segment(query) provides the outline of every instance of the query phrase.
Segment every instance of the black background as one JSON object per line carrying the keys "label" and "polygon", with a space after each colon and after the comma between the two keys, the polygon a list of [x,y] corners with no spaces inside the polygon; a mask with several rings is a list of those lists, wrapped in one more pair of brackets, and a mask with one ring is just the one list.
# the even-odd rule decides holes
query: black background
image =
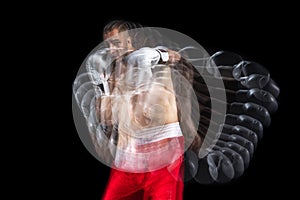
{"label": "black background", "polygon": [[161,27],[175,30],[187,35],[195,40],[211,53],[221,50],[229,50],[242,55],[244,59],[255,61],[265,66],[270,72],[271,76],[278,84],[281,90],[279,100],[279,109],[272,117],[271,126],[264,131],[264,136],[257,149],[249,167],[241,178],[234,182],[223,185],[202,185],[195,183],[187,184],[185,188],[185,199],[199,199],[203,197],[232,199],[237,199],[249,197],[255,198],[259,195],[266,195],[277,194],[289,196],[292,191],[283,188],[291,188],[293,180],[298,180],[296,176],[296,166],[292,154],[296,152],[295,138],[298,133],[293,128],[296,124],[296,117],[292,116],[293,111],[297,114],[295,106],[297,101],[292,98],[292,93],[296,94],[297,76],[293,70],[298,67],[296,63],[298,58],[294,57],[292,47],[296,44],[295,22],[296,14],[291,7],[280,4],[264,5],[259,3],[215,4],[205,4],[200,1],[200,5],[185,2],[175,3],[167,3],[168,7],[162,7],[159,2],[146,2],[137,4],[127,2],[123,4],[106,2],[104,5],[75,3],[68,5],[43,5],[24,21],[28,28],[34,30],[26,33],[30,45],[32,40],[37,41],[37,45],[32,47],[34,52],[28,61],[32,61],[38,56],[45,68],[41,71],[43,75],[42,79],[48,78],[41,86],[48,89],[40,94],[45,100],[43,106],[47,106],[46,111],[41,109],[42,122],[33,122],[40,127],[37,145],[34,149],[35,154],[34,159],[36,164],[31,168],[29,178],[33,174],[38,176],[34,190],[42,191],[42,196],[51,196],[55,198],[78,199],[100,199],[109,176],[109,168],[100,163],[86,150],[77,133],[73,120],[71,103],[72,97],[72,85],[81,64],[90,51],[102,41],[102,27],[112,19],[123,19],[138,22],[146,26]]}

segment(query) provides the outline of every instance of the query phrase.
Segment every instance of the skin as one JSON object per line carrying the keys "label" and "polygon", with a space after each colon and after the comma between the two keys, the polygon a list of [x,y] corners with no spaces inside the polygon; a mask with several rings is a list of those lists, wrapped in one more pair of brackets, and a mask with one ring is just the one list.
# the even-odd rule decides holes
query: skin
{"label": "skin", "polygon": [[[169,60],[166,65],[162,70],[165,74],[165,79],[156,79],[156,81],[162,84],[152,83],[143,88],[132,90],[128,90],[124,81],[126,69],[126,66],[122,60],[124,55],[135,50],[131,43],[130,37],[124,31],[121,35],[116,28],[110,32],[104,34],[103,38],[109,48],[109,52],[115,60],[115,71],[108,80],[112,94],[113,95],[100,97],[96,102],[96,107],[99,120],[106,125],[119,124],[118,130],[119,134],[118,147],[128,147],[130,143],[130,138],[127,134],[134,133],[145,128],[155,127],[176,122],[178,122],[178,114],[171,76],[171,68],[169,66],[179,61],[181,57],[179,53],[168,49],[169,56]],[[196,151],[200,149],[201,140],[197,133],[190,147]],[[157,142],[157,145],[168,144],[168,138]],[[155,73],[153,73],[154,78],[155,80]]]}
{"label": "skin", "polygon": [[[149,86],[147,90],[140,92],[138,89],[136,92],[126,104],[118,102],[119,106],[129,107],[130,110],[123,111],[126,113],[119,112],[117,117],[112,114],[111,108],[117,105],[112,105],[113,102],[117,103],[112,97],[108,96],[101,97],[98,101],[98,108],[99,118],[102,123],[105,122],[111,125],[112,121],[111,118],[120,123],[123,121],[132,126],[132,129],[137,129],[146,127],[150,127],[177,122],[178,120],[176,103],[171,78],[171,71],[170,68],[163,69],[168,79],[163,81],[164,86],[153,84]],[[103,37],[107,44],[110,53],[116,60],[116,69],[121,69],[119,75],[113,74],[109,80],[111,91],[117,92],[122,94],[127,92],[123,82],[124,74],[126,67],[121,60],[123,54],[134,51],[133,47],[131,44],[131,40],[126,33],[119,34],[118,29],[113,29],[112,31],[104,34]],[[170,62],[176,61],[180,59],[180,55],[174,51],[169,50],[170,54],[169,53]],[[130,122],[127,122],[129,118],[127,112],[131,113]],[[116,109],[120,111],[124,109]],[[156,114],[158,113],[164,113],[162,114]]]}
{"label": "skin", "polygon": [[132,45],[131,40],[127,33],[126,32],[118,33],[120,32],[116,29],[114,29],[110,32],[108,32],[103,34],[103,38],[105,41],[105,42],[109,49],[109,51],[113,58],[118,59],[124,54],[124,53],[133,51],[134,49]]}

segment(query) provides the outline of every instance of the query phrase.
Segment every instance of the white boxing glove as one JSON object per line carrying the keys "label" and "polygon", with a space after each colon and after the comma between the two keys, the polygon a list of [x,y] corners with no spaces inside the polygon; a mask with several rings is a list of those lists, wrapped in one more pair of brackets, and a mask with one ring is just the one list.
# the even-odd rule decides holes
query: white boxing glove
{"label": "white boxing glove", "polygon": [[97,94],[101,93],[101,95],[109,95],[110,93],[108,83],[107,81],[110,75],[110,69],[111,61],[109,56],[107,56],[107,51],[103,50],[99,51],[98,51],[90,56],[89,57],[86,62],[86,69],[89,75],[90,79],[95,87],[96,92]]}
{"label": "white boxing glove", "polygon": [[133,52],[126,57],[127,71],[126,76],[127,84],[128,84],[133,87],[136,87],[142,84],[147,82],[151,79],[152,75],[152,73],[151,68],[158,64],[161,61],[165,62],[169,59],[168,54],[166,50],[166,48],[160,47],[152,48],[148,47],[144,47],[142,48],[137,50]]}
{"label": "white boxing glove", "polygon": [[152,67],[154,65],[158,64],[158,63],[160,60],[160,55],[158,51],[153,48],[145,47],[142,48],[137,50],[133,52],[127,56],[127,64],[129,67],[133,66],[137,66],[140,68],[148,67]]}
{"label": "white boxing glove", "polygon": [[158,46],[154,48],[146,47],[144,47],[133,52],[127,56],[127,63],[130,65],[137,65],[140,67],[152,67],[152,66],[157,64],[161,61],[163,62],[167,62],[169,59],[169,54],[168,56],[167,48],[162,46]]}

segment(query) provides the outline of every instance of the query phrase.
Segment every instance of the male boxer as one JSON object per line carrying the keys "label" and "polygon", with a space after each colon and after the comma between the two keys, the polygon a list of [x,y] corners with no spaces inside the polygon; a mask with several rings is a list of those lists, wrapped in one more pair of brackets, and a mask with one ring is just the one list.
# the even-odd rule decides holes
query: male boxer
{"label": "male boxer", "polygon": [[[113,21],[105,26],[103,33],[103,37],[108,48],[112,59],[111,68],[111,72],[109,78],[101,84],[101,91],[102,95],[97,99],[97,110],[98,118],[103,127],[115,126],[118,129],[114,131],[113,136],[109,133],[115,145],[111,174],[103,199],[107,200],[111,199],[115,200],[120,199],[183,199],[183,174],[181,168],[184,150],[184,140],[178,120],[178,113],[169,64],[179,61],[180,55],[174,51],[161,47],[153,48],[141,45],[141,41],[137,42],[135,37],[129,30],[142,27],[139,25],[131,22],[121,21]],[[136,47],[140,44],[140,48]]]}

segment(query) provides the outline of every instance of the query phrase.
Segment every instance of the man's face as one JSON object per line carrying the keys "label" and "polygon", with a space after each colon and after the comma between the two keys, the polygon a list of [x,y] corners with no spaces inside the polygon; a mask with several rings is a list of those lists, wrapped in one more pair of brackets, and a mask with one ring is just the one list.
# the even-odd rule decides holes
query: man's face
{"label": "man's face", "polygon": [[106,46],[109,48],[109,51],[111,55],[114,59],[116,59],[118,58],[129,51],[131,51],[133,48],[131,44],[131,41],[126,31],[124,32],[119,33],[118,29],[114,29],[110,32],[108,32],[103,35],[103,38],[105,41]]}

